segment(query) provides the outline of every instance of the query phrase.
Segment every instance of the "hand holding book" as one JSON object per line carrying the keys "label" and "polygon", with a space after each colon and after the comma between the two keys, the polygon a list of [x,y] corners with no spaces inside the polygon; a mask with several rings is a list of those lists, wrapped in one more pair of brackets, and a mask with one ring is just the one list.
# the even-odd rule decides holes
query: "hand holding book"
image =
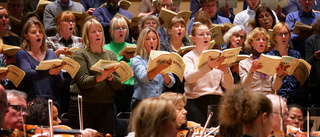
{"label": "hand holding book", "polygon": [[66,62],[62,62],[60,66],[55,66],[57,65],[53,64],[49,71],[49,74],[52,75],[58,75],[60,71],[67,63]]}
{"label": "hand holding book", "polygon": [[98,75],[96,78],[96,81],[99,82],[103,80],[108,79],[110,81],[111,81],[113,77],[112,73],[114,73],[117,69],[119,67],[113,67],[109,69],[102,69],[101,74],[102,75]]}
{"label": "hand holding book", "polygon": [[211,69],[215,68],[222,64],[224,61],[225,57],[224,56],[214,59],[210,58],[212,57],[210,55],[208,59],[208,64]]}
{"label": "hand holding book", "polygon": [[258,69],[259,69],[263,68],[262,64],[257,61],[259,60],[254,60],[252,63],[252,65],[249,71],[252,73],[253,73]]}
{"label": "hand holding book", "polygon": [[286,65],[286,66],[281,62],[276,70],[276,72],[278,77],[282,77],[282,78],[286,75],[287,75],[285,71],[286,69],[290,67],[290,65]]}

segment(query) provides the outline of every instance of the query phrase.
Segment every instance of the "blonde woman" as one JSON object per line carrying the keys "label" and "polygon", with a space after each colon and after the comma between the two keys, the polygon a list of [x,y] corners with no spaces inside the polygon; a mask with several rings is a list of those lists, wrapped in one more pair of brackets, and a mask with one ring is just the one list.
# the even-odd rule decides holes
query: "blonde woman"
{"label": "blonde woman", "polygon": [[[133,45],[126,42],[125,41],[126,37],[128,37],[129,31],[128,25],[126,21],[123,17],[119,16],[116,16],[111,20],[110,25],[110,32],[112,39],[112,41],[108,44],[103,47],[106,48],[104,49],[113,51],[116,55],[119,62],[123,61],[127,62],[129,66],[132,66],[132,57],[134,56],[134,52],[128,53],[130,52],[126,52],[122,55],[120,57],[118,53],[126,46],[129,45]],[[133,92],[134,79],[132,76],[131,78],[124,82],[121,89],[117,91],[115,97],[115,101],[117,113],[122,112],[130,112],[131,110],[130,108],[131,100]]]}
{"label": "blonde woman", "polygon": [[227,89],[229,87],[233,84],[233,78],[229,68],[227,65],[220,65],[224,60],[224,56],[216,59],[208,59],[207,64],[204,65],[198,68],[197,65],[199,61],[199,58],[202,52],[203,51],[208,49],[211,37],[209,29],[206,24],[202,24],[199,22],[195,22],[195,23],[191,30],[192,38],[196,45],[196,48],[183,56],[183,60],[184,60],[186,64],[184,76],[186,82],[184,87],[185,91],[184,95],[188,98],[186,107],[188,111],[187,119],[200,123],[204,125],[206,121],[208,105],[218,104],[223,93],[223,88]]}
{"label": "blonde woman", "polygon": [[51,69],[44,71],[39,71],[34,69],[39,65],[41,61],[53,59],[57,58],[55,53],[51,50],[47,50],[47,47],[45,43],[46,38],[44,28],[42,24],[39,20],[32,19],[27,21],[23,28],[22,33],[23,37],[21,39],[21,43],[20,47],[24,50],[19,50],[16,54],[17,63],[18,67],[22,69],[26,74],[23,80],[18,88],[28,94],[28,100],[31,100],[40,97],[47,99],[52,98],[55,105],[60,106],[60,96],[58,90],[58,88],[62,86],[64,81],[62,74],[60,70],[65,64],[58,66],[53,65]]}
{"label": "blonde woman", "polygon": [[[299,52],[295,50],[289,48],[289,44],[291,34],[289,28],[286,23],[282,22],[276,24],[273,28],[273,37],[272,37],[276,43],[275,47],[267,53],[268,55],[283,56],[290,56],[301,60],[301,56]],[[300,99],[301,92],[300,91],[300,82],[295,78],[297,77],[293,76],[285,75],[287,76],[283,77],[282,84],[281,88],[277,91],[278,94],[287,99],[287,103],[299,103]]]}
{"label": "blonde woman", "polygon": [[157,62],[157,67],[153,70],[147,72],[147,68],[150,54],[151,50],[159,50],[160,46],[159,37],[157,31],[151,27],[147,27],[140,32],[140,35],[138,40],[136,52],[135,51],[136,56],[132,60],[132,68],[134,72],[134,93],[132,99],[132,109],[141,101],[146,98],[159,96],[164,90],[164,86],[169,88],[173,86],[175,82],[175,80],[171,72],[166,74],[160,73],[161,71],[171,65],[172,60],[168,60],[161,62]]}
{"label": "blonde woman", "polygon": [[143,100],[137,107],[136,107],[132,114],[131,121],[131,128],[134,133],[129,134],[128,137],[176,137],[177,135],[176,113],[175,108],[171,101],[167,101],[166,99],[162,99],[154,97]]}
{"label": "blonde woman", "polygon": [[101,59],[105,60],[114,61],[118,61],[116,54],[111,51],[103,49],[104,41],[104,33],[102,25],[96,20],[92,19],[86,22],[83,27],[82,39],[82,43],[83,47],[76,51],[73,55],[73,59],[80,64],[80,68],[77,74],[74,78],[71,84],[70,89],[71,89],[70,93],[71,99],[69,113],[69,118],[72,128],[79,128],[78,121],[77,96],[82,94],[83,102],[83,120],[84,128],[90,127],[95,129],[100,132],[105,133],[113,133],[114,127],[114,92],[121,87],[120,77],[115,72],[115,68],[104,70],[100,73],[89,69]]}
{"label": "blonde woman", "polygon": [[252,55],[248,58],[241,61],[240,60],[239,67],[239,74],[241,79],[241,83],[246,86],[251,87],[253,91],[261,91],[274,94],[276,90],[277,90],[281,87],[282,83],[282,78],[285,76],[284,67],[281,63],[276,71],[277,73],[273,76],[268,75],[260,72],[255,71],[263,67],[258,61],[261,54],[262,53],[264,53],[267,48],[269,41],[270,38],[267,32],[264,28],[257,27],[249,33],[247,38],[245,41],[245,48],[252,52]]}

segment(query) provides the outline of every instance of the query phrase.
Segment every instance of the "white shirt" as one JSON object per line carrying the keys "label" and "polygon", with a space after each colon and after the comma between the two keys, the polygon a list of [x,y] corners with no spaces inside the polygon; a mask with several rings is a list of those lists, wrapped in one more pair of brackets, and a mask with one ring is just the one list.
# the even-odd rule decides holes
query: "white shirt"
{"label": "white shirt", "polygon": [[[235,16],[233,24],[236,25],[243,25],[247,34],[248,33],[252,30],[252,27],[250,26],[248,26],[249,21],[255,18],[255,16],[256,12],[253,10],[251,10],[248,6],[247,9],[241,12],[240,12]],[[275,17],[276,21],[277,24],[279,21],[275,12],[272,10],[273,13]]]}

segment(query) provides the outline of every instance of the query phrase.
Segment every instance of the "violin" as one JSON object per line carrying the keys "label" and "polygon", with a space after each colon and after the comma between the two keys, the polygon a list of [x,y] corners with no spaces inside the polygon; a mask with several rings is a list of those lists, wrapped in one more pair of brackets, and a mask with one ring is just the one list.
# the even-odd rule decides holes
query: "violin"
{"label": "violin", "polygon": [[[307,132],[303,132],[299,129],[301,128],[297,128],[293,126],[289,125],[287,125],[287,133],[290,134],[294,135],[296,137],[308,137],[308,133]],[[310,136],[315,137],[320,137],[320,131],[311,131],[310,134]]]}

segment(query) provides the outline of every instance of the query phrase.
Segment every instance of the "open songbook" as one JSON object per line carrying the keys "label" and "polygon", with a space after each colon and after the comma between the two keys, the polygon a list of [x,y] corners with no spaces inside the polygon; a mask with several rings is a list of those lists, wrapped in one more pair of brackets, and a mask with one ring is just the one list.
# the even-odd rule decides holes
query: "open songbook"
{"label": "open songbook", "polygon": [[119,57],[120,56],[123,56],[125,52],[130,53],[134,53],[136,49],[137,46],[135,45],[126,45],[122,50],[118,52]]}
{"label": "open songbook", "polygon": [[58,66],[60,66],[64,61],[66,64],[62,69],[67,71],[73,79],[74,77],[77,73],[80,67],[80,64],[74,60],[68,57],[64,57],[61,59],[54,59],[41,61],[39,65],[37,66],[36,70],[49,70],[53,65]]}
{"label": "open songbook", "polygon": [[119,7],[125,10],[128,10],[131,4],[131,2],[127,0],[120,0],[118,3]]}
{"label": "open songbook", "polygon": [[187,46],[181,47],[177,50],[179,51],[175,51],[181,56],[182,56],[189,52],[190,51],[194,50],[196,47],[195,45],[190,45],[192,46]]}
{"label": "open songbook", "polygon": [[14,56],[18,50],[22,49],[21,48],[17,46],[8,45],[4,44],[3,44],[1,45],[0,46],[0,52],[1,54],[5,54],[9,56]]}
{"label": "open songbook", "polygon": [[[238,55],[234,63],[238,63],[242,60],[249,58],[251,56],[244,54],[238,54]],[[228,64],[229,68],[230,66],[231,68],[233,63]]]}
{"label": "open songbook", "polygon": [[99,61],[90,68],[90,70],[100,72],[103,70],[101,69],[110,69],[114,67],[117,67],[116,71],[120,77],[122,83],[126,81],[134,75],[133,72],[133,71],[129,65],[126,62],[122,61],[119,62],[115,61],[109,61],[100,59]]}
{"label": "open songbook", "polygon": [[178,15],[182,17],[186,23],[190,20],[191,12],[192,11],[181,11],[177,13],[173,11],[163,8],[161,8],[159,15],[159,19],[161,18],[163,22],[163,24],[161,24],[161,27],[168,28],[170,21],[171,23],[172,18]]}
{"label": "open songbook", "polygon": [[299,35],[300,33],[305,32],[309,32],[313,34],[311,35],[317,34],[319,32],[318,27],[316,23],[312,23],[311,26],[298,22],[295,22],[294,28],[292,33]]}
{"label": "open songbook", "polygon": [[4,77],[10,80],[17,88],[23,79],[25,75],[25,72],[16,66],[12,65],[8,65],[7,67],[0,67],[0,74],[5,73],[7,71],[9,71],[7,75]]}
{"label": "open songbook", "polygon": [[224,62],[221,64],[231,64],[236,61],[237,58],[240,51],[241,51],[241,47],[237,47],[239,48],[232,48],[221,51],[221,50],[214,49],[208,50],[204,50],[201,54],[199,58],[198,67],[198,68],[203,66],[203,65],[207,64],[209,57],[211,57],[211,59],[216,59],[223,56],[225,57]]}
{"label": "open songbook", "polygon": [[268,7],[272,10],[276,11],[278,5],[282,8],[287,7],[285,6],[289,6],[288,5],[289,0],[261,0],[260,3],[262,5],[264,5]]}
{"label": "open songbook", "polygon": [[141,17],[133,17],[130,19],[129,19],[126,17],[118,13],[114,16],[114,17],[118,16],[123,17],[126,21],[130,29],[131,28],[139,25],[139,20],[140,22]]}
{"label": "open songbook", "polygon": [[223,35],[221,29],[219,25],[215,25],[217,26],[212,26],[210,29],[211,36],[211,40],[215,40],[215,44],[220,45],[225,43],[223,37]]}
{"label": "open songbook", "polygon": [[183,77],[185,68],[185,63],[181,56],[178,54],[174,52],[160,51],[152,50],[150,54],[147,70],[147,72],[149,72],[153,70],[157,67],[157,63],[171,59],[172,60],[172,64],[167,68],[161,71],[161,73],[166,73],[170,72],[173,73],[179,77],[180,81],[183,81]]}
{"label": "open songbook", "polygon": [[78,11],[69,11],[73,13],[76,19],[76,21],[77,25],[81,26],[86,22],[84,22],[87,16],[89,16],[89,14],[87,12],[83,11],[82,12]]}
{"label": "open songbook", "polygon": [[45,8],[48,4],[52,3],[52,1],[46,0],[40,0],[38,3],[38,4],[35,11],[42,12],[43,12]]}
{"label": "open songbook", "polygon": [[308,77],[310,73],[311,69],[311,65],[309,63],[302,59],[297,59],[293,57],[287,56],[281,56],[283,57],[269,55],[261,54],[261,55],[258,62],[262,64],[263,66],[263,68],[256,70],[259,72],[260,72],[273,76],[275,73],[276,75],[276,69],[282,61],[285,67],[286,66],[290,65],[291,66],[284,71],[289,75],[291,75],[295,76],[300,82],[302,86],[303,84]]}

